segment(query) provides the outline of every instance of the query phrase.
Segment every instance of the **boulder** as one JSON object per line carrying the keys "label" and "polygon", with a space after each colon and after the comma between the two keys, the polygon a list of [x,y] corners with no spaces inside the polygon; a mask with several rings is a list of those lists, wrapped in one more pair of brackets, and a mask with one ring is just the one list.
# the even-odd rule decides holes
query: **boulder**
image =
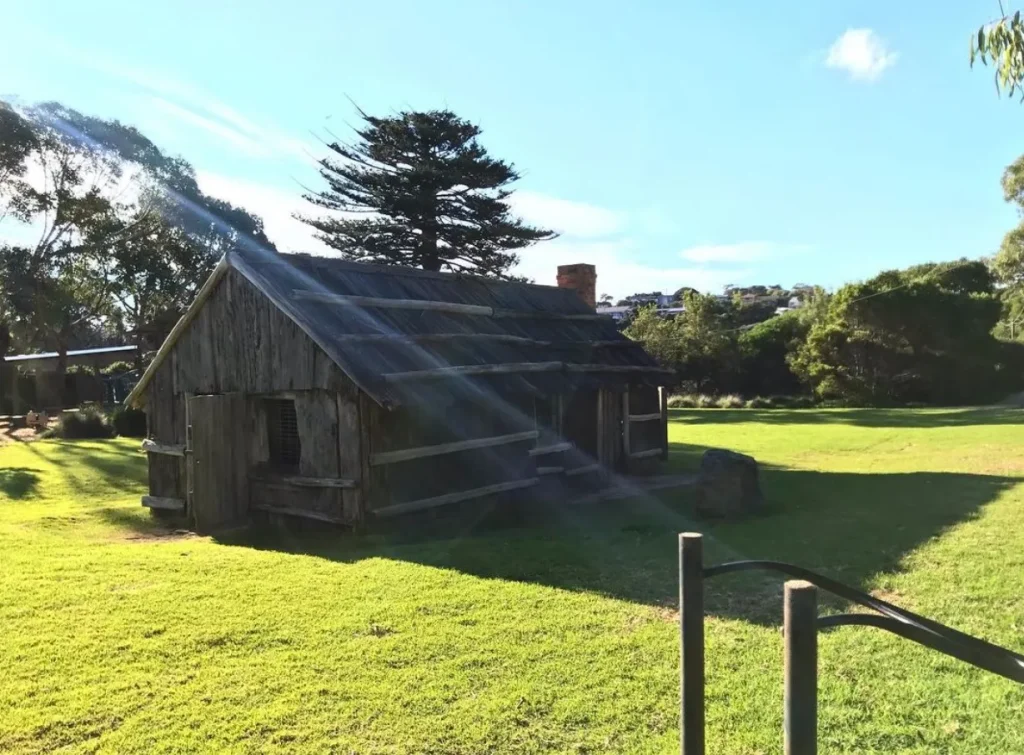
{"label": "boulder", "polygon": [[736,517],[757,512],[765,505],[759,483],[759,465],[753,457],[724,449],[708,449],[702,456],[696,487],[696,511],[699,515],[711,517]]}

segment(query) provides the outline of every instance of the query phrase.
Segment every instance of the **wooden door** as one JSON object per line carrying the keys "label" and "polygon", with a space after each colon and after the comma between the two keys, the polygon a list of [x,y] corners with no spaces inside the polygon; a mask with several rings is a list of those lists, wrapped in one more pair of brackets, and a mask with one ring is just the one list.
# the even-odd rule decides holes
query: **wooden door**
{"label": "wooden door", "polygon": [[187,412],[188,420],[190,504],[191,516],[197,532],[205,533],[243,523],[248,515],[248,456],[249,442],[245,434],[245,417],[246,403],[242,394],[219,394],[188,397]]}

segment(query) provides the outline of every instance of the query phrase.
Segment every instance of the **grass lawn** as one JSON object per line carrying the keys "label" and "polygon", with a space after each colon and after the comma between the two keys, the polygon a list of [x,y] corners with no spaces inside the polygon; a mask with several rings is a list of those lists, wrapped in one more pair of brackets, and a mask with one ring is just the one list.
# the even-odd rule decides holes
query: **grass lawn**
{"label": "grass lawn", "polygon": [[[706,532],[709,562],[737,557],[780,558],[816,569],[948,624],[1020,651],[1024,642],[1024,414],[1007,410],[674,411],[672,467],[690,469],[704,447],[725,446],[753,454],[764,464],[763,483],[771,511],[742,523],[693,523],[684,493],[577,509],[557,509],[529,526],[453,519],[435,524],[445,538],[408,534],[321,537],[236,535],[223,541],[173,532],[153,522],[139,505],[146,470],[135,441],[17,443],[0,447],[0,752],[16,752],[599,753],[668,753],[678,747],[675,532],[696,528]],[[1024,687],[872,629],[843,628],[821,637],[821,752],[1024,753]],[[708,753],[773,753],[781,751],[781,586],[774,578],[735,574],[708,583]]]}

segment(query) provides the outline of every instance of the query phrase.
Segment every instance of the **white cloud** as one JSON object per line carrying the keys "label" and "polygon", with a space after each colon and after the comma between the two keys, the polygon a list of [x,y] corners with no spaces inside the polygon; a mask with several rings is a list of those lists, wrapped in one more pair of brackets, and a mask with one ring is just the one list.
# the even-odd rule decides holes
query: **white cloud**
{"label": "white cloud", "polygon": [[746,263],[771,259],[806,250],[804,245],[783,244],[767,241],[745,241],[731,244],[713,244],[697,245],[686,249],[679,254],[683,259],[697,263]]}
{"label": "white cloud", "polygon": [[848,29],[833,43],[828,52],[825,63],[827,67],[846,71],[852,79],[870,81],[877,79],[885,70],[895,64],[899,54],[888,48],[886,44],[872,29]]}
{"label": "white cloud", "polygon": [[539,193],[527,191],[516,191],[508,200],[513,211],[529,223],[553,230],[570,237],[593,238],[607,236],[621,229],[624,223],[624,218],[620,213],[590,204],[558,198]]}
{"label": "white cloud", "polygon": [[197,180],[203,192],[229,201],[250,211],[262,218],[266,235],[283,252],[331,253],[330,249],[315,237],[311,227],[293,217],[294,213],[320,212],[304,199],[300,187],[296,186],[293,192],[256,182],[201,170],[197,174]]}
{"label": "white cloud", "polygon": [[596,265],[598,294],[610,294],[616,299],[638,292],[661,291],[669,294],[685,285],[704,291],[720,291],[725,285],[747,277],[753,272],[748,269],[707,268],[699,266],[674,267],[643,264],[635,261],[636,243],[629,241],[613,241],[573,242],[560,239],[550,242],[544,242],[520,252],[520,262],[514,272],[531,278],[537,283],[554,285],[557,265],[580,263]]}
{"label": "white cloud", "polygon": [[146,99],[150,106],[160,110],[165,114],[177,119],[181,122],[191,125],[232,145],[248,155],[257,156],[265,156],[270,153],[266,146],[255,139],[236,129],[159,97],[150,96]]}

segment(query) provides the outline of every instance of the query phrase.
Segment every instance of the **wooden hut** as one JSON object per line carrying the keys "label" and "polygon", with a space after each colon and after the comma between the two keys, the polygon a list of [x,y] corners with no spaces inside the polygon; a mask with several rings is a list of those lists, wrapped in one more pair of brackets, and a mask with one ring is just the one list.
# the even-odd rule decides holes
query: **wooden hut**
{"label": "wooden hut", "polygon": [[666,409],[660,386],[670,377],[640,346],[621,335],[610,319],[593,312],[594,268],[584,265],[559,268],[560,287],[505,282],[302,255],[231,254],[222,259],[126,401],[147,408],[150,493],[143,505],[183,512],[199,532],[245,522],[254,511],[346,524],[514,491],[518,496],[542,482],[585,482],[653,463],[667,454]]}

